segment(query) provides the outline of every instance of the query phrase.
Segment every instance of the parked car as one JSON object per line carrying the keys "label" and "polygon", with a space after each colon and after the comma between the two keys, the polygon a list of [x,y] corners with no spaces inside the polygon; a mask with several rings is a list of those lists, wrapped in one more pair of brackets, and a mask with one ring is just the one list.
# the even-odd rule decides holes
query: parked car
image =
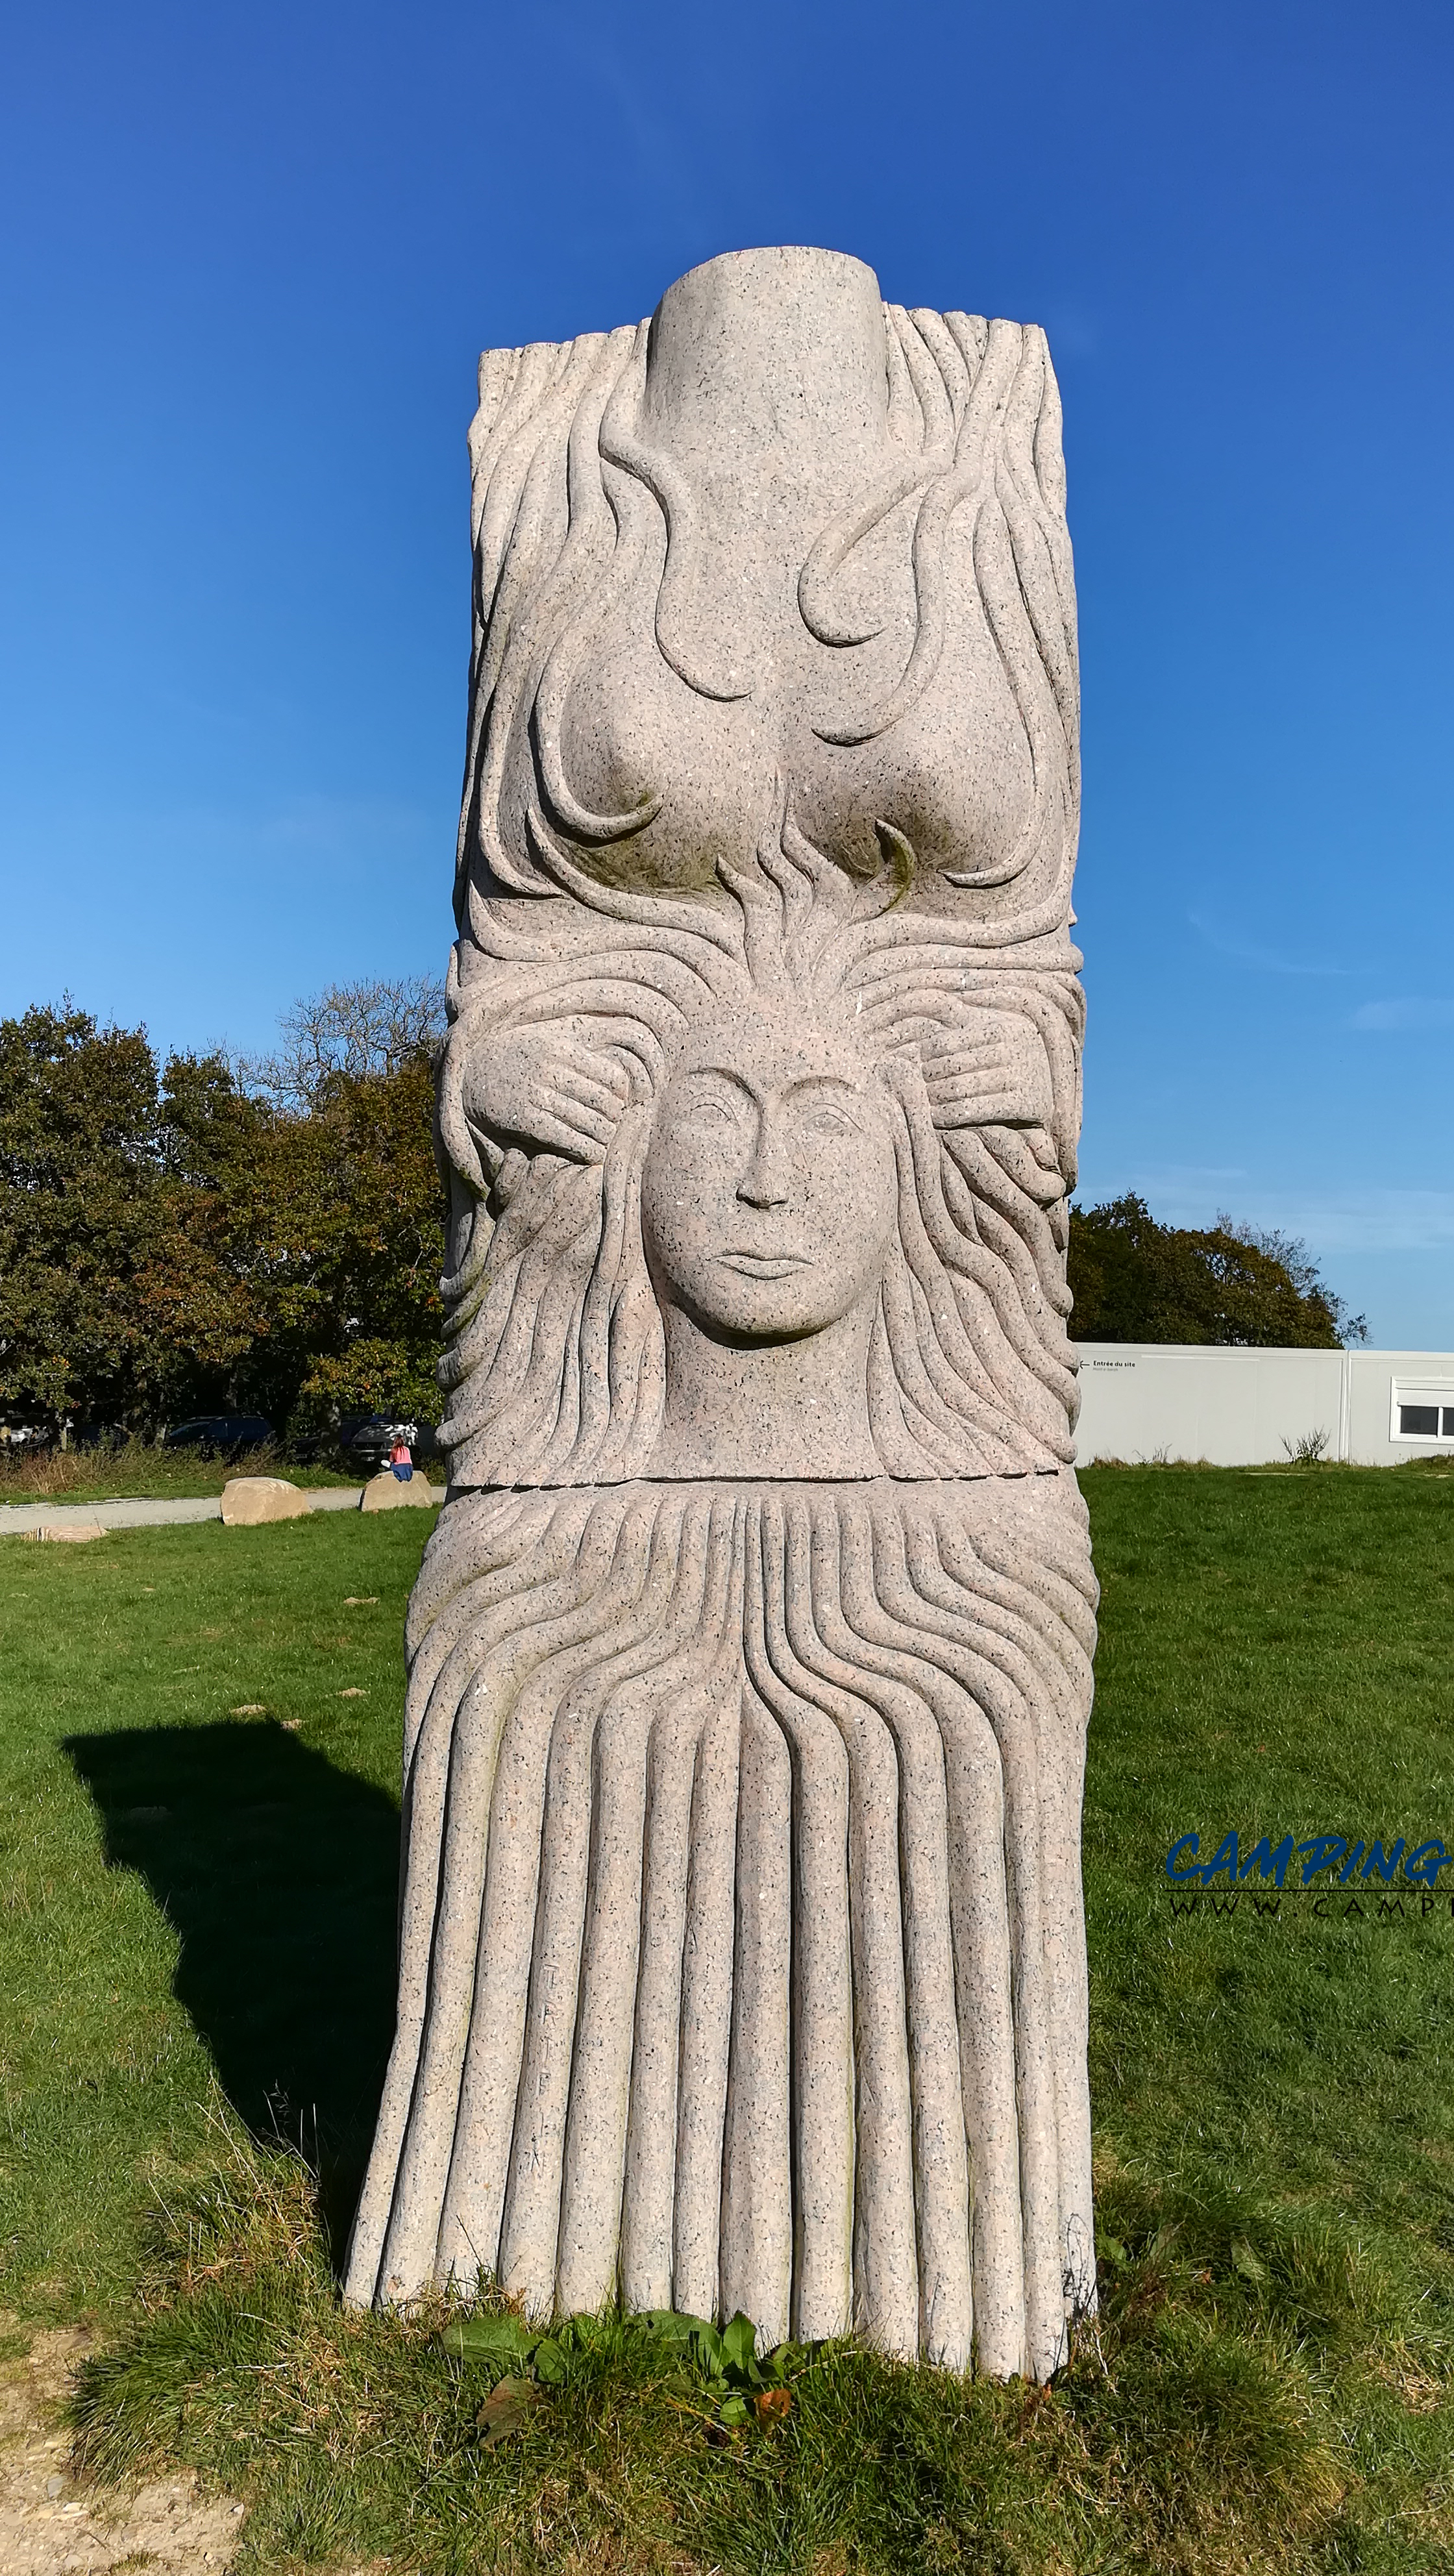
{"label": "parked car", "polygon": [[198,1418],[172,1427],[166,1433],[165,1446],[169,1448],[194,1448],[202,1455],[223,1454],[260,1446],[272,1438],[272,1424],[263,1417],[236,1415],[218,1415]]}
{"label": "parked car", "polygon": [[402,1437],[410,1447],[415,1463],[420,1464],[439,1455],[438,1442],[431,1426],[391,1413],[378,1413],[359,1422],[340,1424],[340,1446],[375,1469],[385,1464],[396,1440]]}

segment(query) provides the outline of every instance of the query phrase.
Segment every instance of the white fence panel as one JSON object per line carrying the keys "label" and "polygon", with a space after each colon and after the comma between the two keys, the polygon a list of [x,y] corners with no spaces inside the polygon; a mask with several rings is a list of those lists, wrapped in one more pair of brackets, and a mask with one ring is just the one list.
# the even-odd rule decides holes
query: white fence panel
{"label": "white fence panel", "polygon": [[1363,1464],[1393,1465],[1419,1454],[1454,1455],[1454,1353],[1360,1350],[1244,1349],[1213,1346],[1080,1343],[1082,1410],[1077,1435],[1077,1464],[1099,1459],[1201,1461],[1228,1466],[1281,1462],[1297,1443],[1323,1433],[1327,1457]]}

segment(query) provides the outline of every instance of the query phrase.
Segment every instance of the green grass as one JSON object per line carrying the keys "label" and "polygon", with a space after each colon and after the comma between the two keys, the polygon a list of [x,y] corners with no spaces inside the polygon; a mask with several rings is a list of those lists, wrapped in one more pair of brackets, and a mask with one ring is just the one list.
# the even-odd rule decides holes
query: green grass
{"label": "green grass", "polygon": [[190,2166],[210,2150],[209,2108],[223,2100],[258,2133],[321,2144],[330,2181],[359,2153],[390,2031],[403,1612],[421,1550],[423,1516],[336,1514],[249,1531],[208,1523],[109,1536],[81,1550],[0,1540],[3,1988],[11,2003],[0,2030],[7,2130],[0,2133],[0,2302],[112,2305],[131,2277],[140,2176],[155,2157]]}
{"label": "green grass", "polygon": [[493,2447],[476,2420],[500,2367],[445,2348],[442,2311],[409,2324],[343,2312],[329,2267],[380,2074],[390,2003],[402,1610],[423,1534],[415,1515],[135,1533],[80,1551],[0,1547],[5,2027],[0,2303],[36,2320],[94,2310],[110,2343],[78,2398],[88,2456],[104,2471],[180,2459],[250,2499],[239,2576],[375,2558],[430,2576],[479,2567],[859,2571],[1293,2571],[1310,2576],[1454,2571],[1454,1929],[1448,1892],[1427,1918],[1316,1920],[1305,1897],[1267,1915],[1172,1917],[1162,1857],[1176,1834],[1320,1832],[1454,1839],[1454,1475],[1340,1469],[1265,1473],[1144,1468],[1086,1474],[1105,1603],[1085,1822],[1104,2317],[1051,2393],[962,2383],[840,2346],[794,2360],[788,2419],[723,2436],[704,2380],[660,2341],[609,2318],[578,2331],[565,2373]]}

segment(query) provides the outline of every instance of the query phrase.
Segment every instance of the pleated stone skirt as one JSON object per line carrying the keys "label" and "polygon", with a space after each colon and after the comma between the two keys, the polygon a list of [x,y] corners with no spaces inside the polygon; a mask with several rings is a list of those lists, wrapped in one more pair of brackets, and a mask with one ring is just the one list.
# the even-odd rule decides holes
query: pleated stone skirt
{"label": "pleated stone skirt", "polygon": [[753,2317],[764,2345],[856,2332],[891,2354],[1044,2379],[1065,2359],[1068,2320],[1094,2304],[1080,1814],[1096,1600],[1083,1505],[1070,1472],[935,1483],[648,1485],[459,1495],[442,1512],[411,1603],[398,2029],[345,2283],[358,2303],[402,2304],[443,2281],[495,2280],[538,2316],[625,2305]]}

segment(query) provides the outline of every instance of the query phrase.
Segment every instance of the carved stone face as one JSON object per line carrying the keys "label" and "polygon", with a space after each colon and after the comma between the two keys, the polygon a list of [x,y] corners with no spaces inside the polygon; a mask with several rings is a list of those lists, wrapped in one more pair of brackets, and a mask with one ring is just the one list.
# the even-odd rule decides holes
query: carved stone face
{"label": "carved stone face", "polygon": [[877,1285],[896,1219],[896,1177],[891,1133],[874,1076],[846,1041],[823,1029],[754,1011],[695,1032],[659,1100],[642,1179],[642,1231],[657,1291],[711,1335],[740,1343],[786,1341],[817,1333],[849,1314]]}

